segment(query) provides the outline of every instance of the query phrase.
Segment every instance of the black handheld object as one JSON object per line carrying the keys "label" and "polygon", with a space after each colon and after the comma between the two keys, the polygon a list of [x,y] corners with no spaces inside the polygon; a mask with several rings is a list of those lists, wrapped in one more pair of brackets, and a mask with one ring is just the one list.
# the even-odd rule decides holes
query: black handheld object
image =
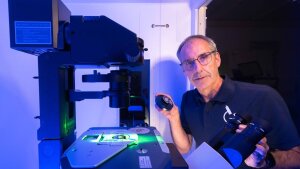
{"label": "black handheld object", "polygon": [[223,128],[209,141],[209,145],[216,150],[217,150],[222,146],[223,146],[226,141],[236,133],[236,129],[238,129],[239,125],[242,124],[247,124],[249,120],[250,122],[251,120],[251,116],[247,115],[244,117],[239,115],[235,113],[235,114],[230,114],[227,122]]}
{"label": "black handheld object", "polygon": [[158,95],[155,97],[155,101],[156,105],[161,109],[170,111],[168,110],[171,110],[173,107],[173,103],[171,99],[172,98],[167,97],[169,96],[162,95]]}
{"label": "black handheld object", "polygon": [[245,158],[246,159],[255,149],[257,143],[272,129],[268,122],[267,122],[263,120],[259,120],[254,122],[248,123],[247,127],[240,133],[237,133],[228,140],[218,151],[228,162],[230,162],[233,167],[236,168],[241,165],[241,164]]}

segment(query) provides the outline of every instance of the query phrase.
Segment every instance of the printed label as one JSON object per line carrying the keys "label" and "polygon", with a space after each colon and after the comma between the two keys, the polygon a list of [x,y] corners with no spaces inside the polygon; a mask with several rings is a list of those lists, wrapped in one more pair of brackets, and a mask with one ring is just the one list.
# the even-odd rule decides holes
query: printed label
{"label": "printed label", "polygon": [[52,44],[52,35],[51,22],[43,21],[15,21],[15,43],[18,44]]}
{"label": "printed label", "polygon": [[152,168],[151,161],[150,162],[150,157],[148,156],[139,156],[139,164],[140,168]]}

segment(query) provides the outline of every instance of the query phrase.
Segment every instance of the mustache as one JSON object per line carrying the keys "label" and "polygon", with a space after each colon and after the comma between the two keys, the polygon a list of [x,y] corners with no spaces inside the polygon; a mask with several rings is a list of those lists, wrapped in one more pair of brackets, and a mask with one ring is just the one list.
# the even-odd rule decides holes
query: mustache
{"label": "mustache", "polygon": [[196,79],[201,78],[207,76],[211,76],[211,73],[209,72],[199,73],[201,72],[195,72],[192,76],[193,79]]}

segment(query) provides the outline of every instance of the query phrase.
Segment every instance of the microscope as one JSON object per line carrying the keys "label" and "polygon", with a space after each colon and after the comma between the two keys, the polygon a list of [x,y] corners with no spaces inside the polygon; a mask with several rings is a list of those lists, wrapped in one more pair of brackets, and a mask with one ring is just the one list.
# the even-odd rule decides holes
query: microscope
{"label": "microscope", "polygon": [[[37,132],[39,143],[39,169],[97,168],[101,169],[122,168],[150,168],[157,169],[172,168],[170,150],[160,134],[154,127],[150,127],[145,118],[149,112],[149,98],[142,99],[149,96],[149,87],[141,87],[140,81],[146,81],[149,85],[149,77],[144,77],[142,72],[149,69],[149,61],[144,59],[144,41],[134,33],[105,16],[72,16],[71,13],[61,0],[9,0],[10,34],[10,45],[13,49],[38,56],[38,70],[39,92],[40,115],[36,118],[40,120],[40,127]],[[123,118],[120,127],[94,127],[89,129],[76,138],[76,102],[86,99],[101,99],[109,96],[109,107],[120,108],[120,113]],[[107,74],[102,74],[96,71],[82,76],[82,82],[92,83],[103,82],[109,83],[109,91],[81,91],[75,90],[75,70],[82,67],[95,68],[105,68],[118,67]],[[145,114],[138,118],[132,122],[128,113],[132,111],[140,111]],[[138,124],[134,122],[140,120]]]}

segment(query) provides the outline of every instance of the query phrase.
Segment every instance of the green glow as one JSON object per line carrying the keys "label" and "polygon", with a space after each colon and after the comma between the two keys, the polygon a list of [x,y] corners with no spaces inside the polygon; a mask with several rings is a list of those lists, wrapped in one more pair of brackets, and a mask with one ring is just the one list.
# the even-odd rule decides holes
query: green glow
{"label": "green glow", "polygon": [[101,138],[102,137],[103,138],[101,142],[121,142],[136,141],[138,140],[138,138],[137,134],[117,134],[113,133],[115,134],[102,134]]}
{"label": "green glow", "polygon": [[142,96],[139,96],[131,95],[130,98],[140,98]]}
{"label": "green glow", "polygon": [[164,141],[162,137],[163,136],[156,136],[157,141],[160,143],[164,143]]}
{"label": "green glow", "polygon": [[155,136],[144,135],[140,135],[138,139],[138,143],[155,143],[157,140]]}
{"label": "green glow", "polygon": [[96,134],[94,135],[87,135],[82,138],[82,140],[90,142],[99,142],[100,137],[98,137],[100,136]]}
{"label": "green glow", "polygon": [[69,132],[72,131],[75,125],[75,123],[74,119],[68,119],[70,120],[64,119],[63,126],[63,133],[64,135],[68,135]]}
{"label": "green glow", "polygon": [[65,108],[64,106],[64,110],[62,110],[61,115],[61,131],[62,136],[66,136],[73,132],[75,128],[75,116],[73,117],[69,117],[69,113],[66,106]]}
{"label": "green glow", "polygon": [[82,140],[90,142],[102,143],[106,143],[123,142],[128,142],[128,145],[136,144],[136,143],[138,139],[138,135],[136,134],[120,134],[116,133],[110,134],[106,134],[102,133],[104,134],[99,134],[85,135],[82,139]]}

